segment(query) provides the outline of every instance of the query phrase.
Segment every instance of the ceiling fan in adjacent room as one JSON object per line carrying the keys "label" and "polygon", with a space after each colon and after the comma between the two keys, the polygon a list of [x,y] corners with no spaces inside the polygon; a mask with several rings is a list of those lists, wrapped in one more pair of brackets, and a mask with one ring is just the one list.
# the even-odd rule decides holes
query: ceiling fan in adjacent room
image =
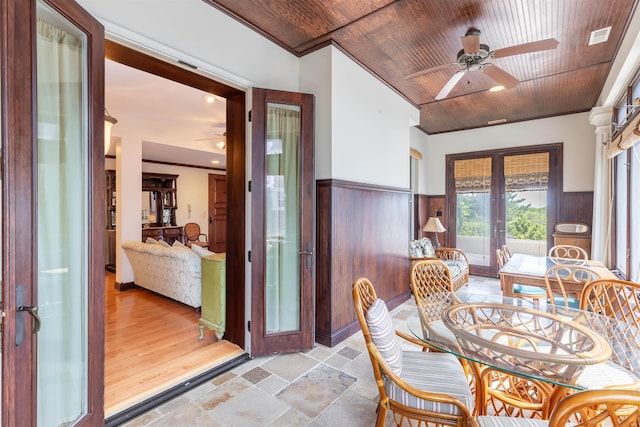
{"label": "ceiling fan in adjacent room", "polygon": [[219,148],[217,149],[224,150],[226,147],[226,142],[227,144],[226,137],[226,132],[223,132],[223,134],[214,134],[214,137],[209,138],[195,139],[195,141],[201,141],[218,140],[217,144],[215,145]]}
{"label": "ceiling fan in adjacent room", "polygon": [[500,89],[510,89],[520,84],[519,80],[498,66],[488,61],[490,59],[501,58],[516,55],[555,49],[559,43],[556,39],[552,38],[503,48],[492,51],[488,45],[480,43],[480,30],[471,27],[461,39],[463,49],[458,52],[456,62],[441,65],[416,72],[404,77],[410,79],[432,72],[452,67],[459,69],[449,80],[435,97],[436,101],[447,97],[450,92],[460,80],[465,73],[476,71],[481,71],[494,80]]}

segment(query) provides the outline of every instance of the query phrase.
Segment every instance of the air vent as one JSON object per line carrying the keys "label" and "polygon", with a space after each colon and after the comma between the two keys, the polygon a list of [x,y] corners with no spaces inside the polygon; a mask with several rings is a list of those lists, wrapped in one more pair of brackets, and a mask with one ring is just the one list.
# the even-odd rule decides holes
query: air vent
{"label": "air vent", "polygon": [[507,122],[507,120],[503,118],[504,119],[500,119],[489,121],[488,124],[491,125],[505,123]]}
{"label": "air vent", "polygon": [[605,42],[608,40],[611,29],[611,27],[607,27],[591,32],[588,45],[590,46],[596,44]]}

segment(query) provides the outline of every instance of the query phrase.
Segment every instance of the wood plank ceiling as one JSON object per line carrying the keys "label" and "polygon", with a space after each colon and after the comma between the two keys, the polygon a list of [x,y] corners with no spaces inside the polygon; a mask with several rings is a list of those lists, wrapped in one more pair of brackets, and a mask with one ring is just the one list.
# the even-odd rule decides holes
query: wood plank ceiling
{"label": "wood plank ceiling", "polygon": [[[488,126],[489,121],[504,119],[510,122],[588,111],[595,105],[638,0],[304,0],[204,0],[209,4],[236,18],[297,56],[303,56],[331,43],[339,48],[420,109],[420,128],[430,134]],[[446,67],[412,78],[405,77],[424,69],[457,62],[457,54],[462,48],[461,39],[471,27],[481,30],[480,43],[488,45],[491,50],[552,38],[560,42],[556,49],[486,60],[516,77],[521,82],[513,88],[497,92],[487,91],[496,83],[481,71],[467,71],[445,99],[435,100],[436,95],[459,68]],[[609,41],[588,46],[590,32],[611,26]]]}

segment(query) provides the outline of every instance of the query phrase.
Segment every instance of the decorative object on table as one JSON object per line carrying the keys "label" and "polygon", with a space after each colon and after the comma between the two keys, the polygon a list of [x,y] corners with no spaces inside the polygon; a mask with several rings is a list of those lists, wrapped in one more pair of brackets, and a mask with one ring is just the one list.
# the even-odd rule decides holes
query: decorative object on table
{"label": "decorative object on table", "polygon": [[[422,274],[431,276],[427,279],[434,284],[430,285],[438,289],[446,289],[450,288],[455,292],[468,283],[469,273],[469,263],[464,253],[458,249],[450,248],[434,248],[429,238],[424,237],[420,239],[410,241],[410,258],[412,265],[419,261],[428,260],[434,261],[422,267]],[[427,271],[432,269],[432,274]]]}
{"label": "decorative object on table", "polygon": [[378,299],[375,289],[367,278],[359,278],[353,283],[352,291],[355,309],[363,334],[371,361],[374,375],[379,393],[376,426],[381,427],[385,425],[387,410],[392,411],[395,425],[413,425],[412,420],[421,425],[428,423],[453,426],[470,425],[473,410],[474,400],[463,369],[456,357],[448,353],[409,351],[402,351],[397,336],[418,345],[423,343],[401,332],[394,330],[391,318],[384,301]]}
{"label": "decorative object on table", "polygon": [[446,232],[446,229],[437,217],[430,217],[427,222],[424,226],[422,230],[426,232],[433,232],[435,236],[435,247],[439,248],[441,247],[440,243],[438,239],[438,233]]}
{"label": "decorative object on table", "polygon": [[[197,223],[187,223],[184,227],[184,232],[186,240],[186,246],[190,247],[193,245],[197,245],[206,248],[208,248],[209,243],[208,242],[207,235],[202,233],[200,227]],[[204,239],[203,241],[201,237]]]}

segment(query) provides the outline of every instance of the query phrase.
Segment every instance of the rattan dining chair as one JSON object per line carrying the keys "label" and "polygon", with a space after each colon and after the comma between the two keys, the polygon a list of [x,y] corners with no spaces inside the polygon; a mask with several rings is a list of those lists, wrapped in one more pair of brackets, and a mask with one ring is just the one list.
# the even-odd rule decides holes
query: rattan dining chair
{"label": "rattan dining chair", "polygon": [[579,308],[580,303],[573,293],[568,292],[568,289],[578,290],[580,294],[584,288],[591,282],[600,278],[597,273],[585,266],[577,264],[557,264],[548,268],[545,273],[545,281],[547,292],[548,303],[555,306],[575,309]]}
{"label": "rattan dining chair", "polygon": [[564,398],[553,408],[549,420],[530,420],[522,418],[508,417],[498,417],[482,416],[477,418],[477,426],[484,427],[564,427],[568,426],[583,427],[597,427],[608,426],[623,427],[640,426],[640,392],[624,390],[588,390],[574,393]]}
{"label": "rattan dining chair", "polygon": [[421,345],[420,341],[394,329],[390,315],[383,300],[379,299],[371,282],[365,278],[359,278],[353,283],[352,292],[355,309],[362,331],[370,358],[379,395],[376,426],[380,427],[385,425],[387,411],[392,411],[395,426],[410,425],[425,426],[429,423],[447,426],[464,426],[474,422],[471,417],[474,401],[463,368],[453,354],[445,353],[401,350],[399,337],[416,344]]}
{"label": "rattan dining chair", "polygon": [[592,282],[585,287],[580,300],[580,309],[589,311],[620,320],[610,327],[600,319],[594,317],[594,322],[599,322],[598,328],[610,342],[612,349],[612,358],[599,367],[586,367],[577,380],[577,384],[585,388],[619,388],[640,390],[640,367],[638,363],[640,352],[640,284],[634,282],[614,279],[600,279]]}
{"label": "rattan dining chair", "polygon": [[550,257],[571,259],[588,260],[588,256],[587,252],[583,249],[577,246],[569,245],[556,245],[549,249],[548,256]]}

